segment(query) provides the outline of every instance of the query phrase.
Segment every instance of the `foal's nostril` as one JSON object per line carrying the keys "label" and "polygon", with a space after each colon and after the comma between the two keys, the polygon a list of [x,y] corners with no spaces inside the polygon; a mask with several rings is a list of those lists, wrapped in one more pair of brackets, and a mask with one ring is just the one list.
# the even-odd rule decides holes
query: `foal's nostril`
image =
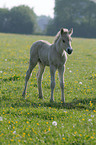
{"label": "foal's nostril", "polygon": [[73,49],[70,47],[69,46],[66,50],[67,53],[70,54],[72,53]]}
{"label": "foal's nostril", "polygon": [[74,49],[69,49],[68,47],[68,54],[71,54],[73,50]]}

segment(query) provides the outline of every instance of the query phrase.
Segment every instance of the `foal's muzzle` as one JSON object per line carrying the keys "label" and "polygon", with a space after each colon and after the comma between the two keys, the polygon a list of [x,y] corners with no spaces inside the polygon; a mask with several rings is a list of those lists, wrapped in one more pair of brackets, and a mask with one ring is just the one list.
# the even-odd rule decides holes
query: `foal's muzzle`
{"label": "foal's muzzle", "polygon": [[73,50],[71,47],[68,47],[66,50],[67,53],[70,54],[74,51]]}

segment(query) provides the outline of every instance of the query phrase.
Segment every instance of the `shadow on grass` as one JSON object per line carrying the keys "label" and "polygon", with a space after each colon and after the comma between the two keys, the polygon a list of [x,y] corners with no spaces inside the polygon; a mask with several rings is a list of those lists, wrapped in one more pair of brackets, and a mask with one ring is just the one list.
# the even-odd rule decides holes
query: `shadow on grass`
{"label": "shadow on grass", "polygon": [[61,109],[65,108],[63,109],[83,109],[87,110],[86,109],[90,110],[94,110],[96,109],[95,106],[96,102],[96,98],[90,98],[82,99],[76,100],[78,99],[73,99],[72,102],[64,103],[64,104],[60,102],[53,102],[53,103],[42,101],[41,103],[41,100],[38,104],[38,102],[33,102],[29,99],[25,99],[21,98],[21,99],[13,103],[12,102],[12,107],[15,107],[13,108],[18,107],[32,107],[36,108],[41,107],[49,107],[54,108]]}
{"label": "shadow on grass", "polygon": [[[59,109],[67,109],[71,110],[73,109],[82,111],[86,110],[87,112],[87,110],[91,111],[96,110],[95,103],[96,105],[96,98],[91,98],[93,99],[88,98],[86,99],[82,99],[76,100],[78,99],[73,99],[72,102],[67,103],[63,104],[60,102],[52,102],[54,103],[47,102],[43,101],[45,100],[41,100],[37,102],[36,101],[38,100],[31,102],[33,101],[29,98],[26,99],[20,98],[17,100],[18,99],[11,101],[13,100],[9,101],[5,101],[6,103],[7,108],[6,110],[6,114],[10,114],[14,116],[14,115],[17,116],[22,116],[24,117],[25,115],[25,119],[27,122],[26,118],[29,118],[36,117],[40,119],[51,120],[52,117],[54,119],[56,116],[59,120],[60,117],[64,117],[64,111],[59,111]],[[54,110],[55,109],[58,109],[58,111],[54,111]],[[24,111],[21,111],[21,107],[22,109]],[[49,110],[51,109],[53,110]]]}

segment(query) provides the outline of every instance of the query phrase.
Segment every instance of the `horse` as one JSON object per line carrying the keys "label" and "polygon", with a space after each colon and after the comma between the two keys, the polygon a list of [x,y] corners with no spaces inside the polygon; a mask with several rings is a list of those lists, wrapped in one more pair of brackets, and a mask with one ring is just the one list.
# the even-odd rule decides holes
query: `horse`
{"label": "horse", "polygon": [[55,86],[55,73],[57,69],[58,71],[60,83],[61,93],[61,100],[64,104],[65,103],[64,90],[64,78],[65,64],[67,59],[67,55],[66,52],[70,55],[73,51],[71,44],[72,39],[71,36],[73,32],[73,28],[70,29],[70,30],[63,28],[61,28],[59,32],[57,34],[55,39],[53,43],[51,45],[49,42],[42,40],[41,40],[34,42],[30,49],[30,56],[29,67],[26,73],[25,82],[25,87],[23,92],[22,95],[25,99],[25,97],[27,86],[28,81],[30,77],[31,73],[36,65],[39,64],[39,70],[37,74],[37,82],[38,86],[39,98],[43,98],[41,82],[42,80],[42,76],[46,65],[50,67],[51,83],[51,95],[50,102],[53,102],[54,100],[53,94]]}

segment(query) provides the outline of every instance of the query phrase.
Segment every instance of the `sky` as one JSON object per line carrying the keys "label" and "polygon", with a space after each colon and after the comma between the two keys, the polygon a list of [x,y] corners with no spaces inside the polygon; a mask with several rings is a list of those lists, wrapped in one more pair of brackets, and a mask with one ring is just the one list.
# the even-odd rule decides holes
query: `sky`
{"label": "sky", "polygon": [[34,11],[38,16],[43,15],[49,16],[53,18],[54,16],[54,12],[55,0],[0,0],[0,8],[7,8],[11,9],[12,7],[22,5],[26,5],[30,7],[31,9],[32,7]]}

